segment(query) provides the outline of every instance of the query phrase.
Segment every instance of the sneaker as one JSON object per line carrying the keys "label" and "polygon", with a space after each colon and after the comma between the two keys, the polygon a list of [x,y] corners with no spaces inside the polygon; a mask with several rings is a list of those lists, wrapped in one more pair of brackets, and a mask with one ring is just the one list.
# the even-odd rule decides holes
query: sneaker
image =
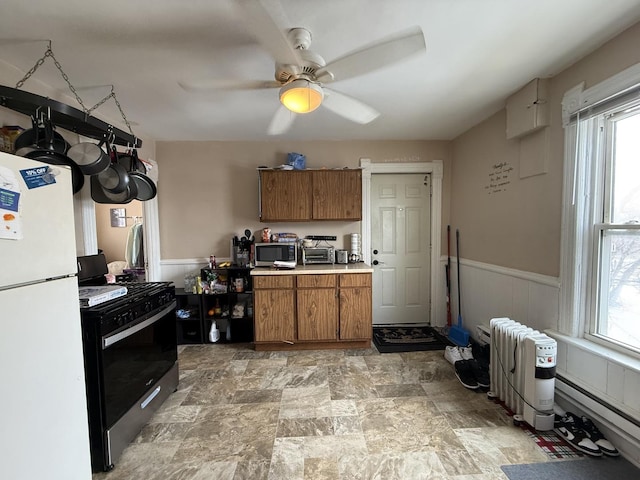
{"label": "sneaker", "polygon": [[465,360],[470,360],[474,358],[472,352],[472,347],[468,346],[469,347],[459,347],[461,357]]}
{"label": "sneaker", "polygon": [[603,454],[610,456],[620,456],[619,452],[611,442],[607,440],[604,436],[590,419],[584,416],[581,416],[582,428],[589,438],[592,441],[599,447]]}
{"label": "sneaker", "polygon": [[458,360],[454,365],[456,376],[464,387],[471,389],[478,389],[479,386],[472,368],[471,364],[472,360]]}
{"label": "sneaker", "polygon": [[463,359],[457,346],[447,346],[446,348],[445,346],[444,358],[448,361],[453,365],[458,361],[462,360]]}
{"label": "sneaker", "polygon": [[593,456],[602,456],[602,452],[598,446],[592,441],[582,429],[581,422],[579,418],[570,412],[566,412],[564,416],[555,415],[554,422],[554,431],[571,445],[575,448],[584,453]]}
{"label": "sneaker", "polygon": [[475,377],[477,383],[479,387],[486,388],[490,388],[490,378],[488,369],[483,368],[482,364],[473,358],[467,361]]}

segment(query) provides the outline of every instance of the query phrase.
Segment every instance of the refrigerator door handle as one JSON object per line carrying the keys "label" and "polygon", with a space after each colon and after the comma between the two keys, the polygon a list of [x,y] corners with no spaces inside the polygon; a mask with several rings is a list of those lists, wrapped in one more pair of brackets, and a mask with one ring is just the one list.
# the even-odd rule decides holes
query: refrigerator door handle
{"label": "refrigerator door handle", "polygon": [[107,336],[102,338],[102,348],[103,350],[128,337],[146,328],[161,319],[175,308],[177,304],[175,299],[171,304],[164,309],[143,322],[137,324],[132,327],[113,335]]}

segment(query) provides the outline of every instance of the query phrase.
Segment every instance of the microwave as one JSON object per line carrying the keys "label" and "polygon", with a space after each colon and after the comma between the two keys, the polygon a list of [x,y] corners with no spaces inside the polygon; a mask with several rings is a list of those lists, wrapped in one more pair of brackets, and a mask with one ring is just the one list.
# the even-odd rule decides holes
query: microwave
{"label": "microwave", "polygon": [[304,265],[311,264],[334,264],[335,260],[335,255],[333,247],[302,247],[302,262]]}
{"label": "microwave", "polygon": [[284,261],[297,263],[297,245],[294,243],[275,243],[255,243],[254,248],[254,263],[256,267],[271,267],[275,261]]}

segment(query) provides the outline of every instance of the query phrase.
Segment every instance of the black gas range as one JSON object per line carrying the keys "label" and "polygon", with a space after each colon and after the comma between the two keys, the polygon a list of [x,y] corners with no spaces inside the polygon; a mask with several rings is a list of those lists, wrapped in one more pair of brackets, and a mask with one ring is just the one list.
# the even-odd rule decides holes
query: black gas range
{"label": "black gas range", "polygon": [[153,312],[172,302],[175,298],[175,289],[170,282],[149,282],[145,283],[127,282],[117,282],[111,285],[126,287],[127,291],[126,295],[91,307],[82,308],[83,323],[97,322],[101,335],[128,328]]}
{"label": "black gas range", "polygon": [[[174,285],[169,282],[119,282],[114,285],[128,288],[125,295],[91,307],[81,308],[81,315],[92,465],[94,471],[106,471],[112,469],[121,453],[146,424],[154,413],[178,385],[178,371],[175,314],[176,305]],[[101,286],[105,284],[106,263],[103,254],[78,258],[79,286]]]}

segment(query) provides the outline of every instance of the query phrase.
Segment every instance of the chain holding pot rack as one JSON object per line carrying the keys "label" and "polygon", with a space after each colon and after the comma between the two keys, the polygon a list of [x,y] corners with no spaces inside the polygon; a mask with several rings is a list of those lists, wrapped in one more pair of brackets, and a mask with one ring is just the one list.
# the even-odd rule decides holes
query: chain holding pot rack
{"label": "chain holding pot rack", "polygon": [[[30,116],[39,111],[42,107],[46,107],[50,113],[51,121],[56,125],[84,136],[96,139],[101,139],[108,135],[115,136],[114,143],[136,148],[141,147],[142,143],[135,135],[120,103],[117,98],[114,86],[110,84],[111,92],[90,108],[88,109],[52,51],[51,40],[48,40],[48,46],[43,56],[37,60],[33,67],[16,84],[15,89],[0,86],[0,105]],[[20,90],[24,84],[50,56],[53,62],[81,107],[83,112],[56,101]],[[113,99],[129,131],[128,134],[90,115],[111,98]]]}

